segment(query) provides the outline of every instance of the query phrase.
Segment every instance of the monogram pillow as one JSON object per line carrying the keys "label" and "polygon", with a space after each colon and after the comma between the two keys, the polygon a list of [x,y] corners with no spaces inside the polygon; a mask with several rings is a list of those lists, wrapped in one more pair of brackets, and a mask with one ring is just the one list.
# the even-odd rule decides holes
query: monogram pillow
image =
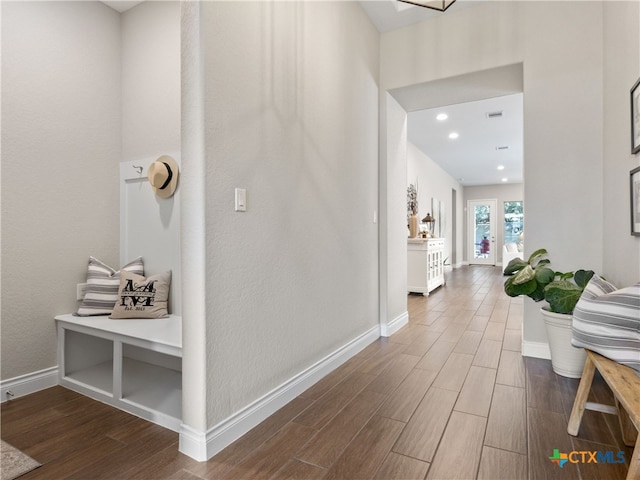
{"label": "monogram pillow", "polygon": [[146,277],[127,272],[122,272],[120,280],[120,284],[117,301],[109,318],[115,319],[148,318],[160,318],[168,316],[168,301],[171,277],[171,272],[169,271],[148,277]]}
{"label": "monogram pillow", "polygon": [[125,265],[118,271],[94,257],[90,256],[88,264],[86,293],[76,314],[78,316],[109,315],[112,311],[117,299],[121,272],[128,272],[140,275],[144,275],[144,268],[142,258],[139,257]]}

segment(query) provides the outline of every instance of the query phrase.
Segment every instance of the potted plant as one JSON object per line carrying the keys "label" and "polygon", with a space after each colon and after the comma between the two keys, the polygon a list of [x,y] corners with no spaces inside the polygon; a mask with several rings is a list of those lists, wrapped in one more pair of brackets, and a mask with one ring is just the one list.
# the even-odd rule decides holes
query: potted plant
{"label": "potted plant", "polygon": [[580,378],[586,356],[584,350],[576,348],[571,346],[571,325],[573,311],[584,289],[594,274],[591,270],[580,270],[564,273],[555,271],[549,267],[550,262],[546,257],[548,252],[544,249],[539,249],[532,253],[527,261],[517,258],[512,260],[505,269],[505,274],[512,275],[505,281],[504,288],[506,294],[513,297],[525,295],[537,302],[546,300],[549,307],[542,307],[541,311],[547,332],[553,370],[560,375],[572,378]]}

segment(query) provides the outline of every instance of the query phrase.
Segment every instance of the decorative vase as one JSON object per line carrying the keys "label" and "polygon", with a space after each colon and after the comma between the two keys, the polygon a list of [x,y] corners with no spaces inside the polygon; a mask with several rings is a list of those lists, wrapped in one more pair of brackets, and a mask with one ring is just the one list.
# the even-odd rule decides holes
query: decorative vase
{"label": "decorative vase", "polygon": [[586,358],[586,354],[583,348],[578,348],[571,345],[572,331],[571,333],[572,315],[555,313],[541,307],[541,312],[544,320],[551,354],[552,370],[559,375],[570,378],[580,378],[583,370]]}
{"label": "decorative vase", "polygon": [[416,238],[418,233],[418,218],[417,214],[411,214],[409,218],[409,237],[412,238]]}

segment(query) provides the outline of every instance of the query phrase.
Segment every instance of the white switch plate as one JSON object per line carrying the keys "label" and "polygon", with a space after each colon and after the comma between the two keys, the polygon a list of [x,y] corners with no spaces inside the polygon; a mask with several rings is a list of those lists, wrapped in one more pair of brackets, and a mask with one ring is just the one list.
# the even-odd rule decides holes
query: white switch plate
{"label": "white switch plate", "polygon": [[84,297],[86,293],[87,287],[87,283],[79,283],[81,284],[77,284],[77,288],[76,295],[77,300],[83,300]]}
{"label": "white switch plate", "polygon": [[235,211],[239,212],[243,212],[246,211],[246,189],[239,188],[235,188]]}

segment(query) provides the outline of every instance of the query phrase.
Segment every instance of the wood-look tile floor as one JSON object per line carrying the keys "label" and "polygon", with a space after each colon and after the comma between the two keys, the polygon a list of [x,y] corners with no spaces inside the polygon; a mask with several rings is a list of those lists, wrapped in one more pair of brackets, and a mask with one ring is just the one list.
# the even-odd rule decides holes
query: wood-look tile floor
{"label": "wood-look tile floor", "polygon": [[[447,274],[447,284],[428,296],[408,295],[409,324],[389,338],[376,341],[209,461],[199,463],[177,452],[177,434],[58,386],[2,404],[2,438],[44,464],[20,480],[45,479],[358,479],[404,480],[421,479],[625,479],[627,464],[565,464],[562,470],[548,459],[554,451],[624,451],[628,460],[632,450],[623,446],[616,417],[587,411],[578,438],[570,437],[565,431],[578,381],[554,375],[549,361],[521,357],[522,299],[511,299],[502,292],[503,277],[498,267],[463,267]],[[611,392],[601,379],[597,379],[591,399],[612,404]]]}

